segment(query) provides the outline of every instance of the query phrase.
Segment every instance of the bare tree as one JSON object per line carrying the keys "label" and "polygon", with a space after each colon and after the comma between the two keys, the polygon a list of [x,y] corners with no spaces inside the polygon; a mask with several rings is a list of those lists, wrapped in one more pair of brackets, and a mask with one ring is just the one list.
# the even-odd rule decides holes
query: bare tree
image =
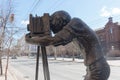
{"label": "bare tree", "polygon": [[[13,31],[8,31],[9,30],[5,27],[9,24],[13,24],[12,23],[14,19],[14,15],[12,13],[11,15],[12,9],[11,0],[6,1],[8,2],[4,1],[6,2],[3,1],[4,5],[1,6],[3,6],[0,11],[1,11],[0,15],[1,13],[0,20],[1,18],[0,23],[0,31],[1,29],[0,38],[0,53],[1,53],[0,57],[0,61],[1,75],[3,74],[2,65],[2,58],[1,60],[3,50],[6,46],[7,50],[7,59],[5,71],[5,80],[7,80],[7,72],[9,60],[10,48],[12,43],[13,37],[12,38],[13,33],[10,33]],[[7,34],[6,32],[7,31]]]}

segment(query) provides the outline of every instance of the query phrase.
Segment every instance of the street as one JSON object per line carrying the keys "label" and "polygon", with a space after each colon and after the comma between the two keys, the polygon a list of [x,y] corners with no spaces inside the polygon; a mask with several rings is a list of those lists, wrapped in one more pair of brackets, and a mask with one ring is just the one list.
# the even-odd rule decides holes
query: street
{"label": "street", "polygon": [[[68,60],[69,61],[57,60],[49,59],[49,63],[50,79],[53,80],[83,80],[84,78],[85,72],[86,74],[85,70],[86,71],[85,67],[83,63],[83,61],[77,61],[73,62]],[[21,57],[17,59],[10,59],[9,67],[12,72],[13,72],[16,77],[16,78],[28,80],[35,80],[35,69],[36,63],[35,65],[36,59],[32,59],[25,57]],[[120,75],[119,77],[120,71],[120,66],[115,64],[114,66],[114,61],[107,61],[110,63],[111,71],[110,77],[109,80],[120,80]],[[39,80],[44,80],[43,70],[42,66],[42,62],[40,58],[39,69]],[[117,62],[120,63],[120,61]]]}

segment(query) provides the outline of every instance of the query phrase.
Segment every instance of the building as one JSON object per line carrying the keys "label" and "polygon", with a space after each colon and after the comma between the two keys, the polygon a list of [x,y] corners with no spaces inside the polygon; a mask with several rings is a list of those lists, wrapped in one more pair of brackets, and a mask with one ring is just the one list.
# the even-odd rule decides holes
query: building
{"label": "building", "polygon": [[19,38],[17,42],[18,54],[21,55],[27,55],[27,52],[26,52],[28,49],[27,44],[26,44],[24,39],[25,39],[23,35],[20,39]]}
{"label": "building", "polygon": [[27,44],[25,40],[25,35],[23,36],[18,40],[17,45],[19,49],[18,54],[23,55],[31,55],[32,53],[32,55],[36,54],[37,48],[37,46],[35,45]]}
{"label": "building", "polygon": [[105,26],[104,28],[100,29],[95,31],[97,34],[101,42],[103,50],[107,56],[120,56],[120,24],[117,22],[114,23],[112,19],[112,17],[109,17],[108,21]]}

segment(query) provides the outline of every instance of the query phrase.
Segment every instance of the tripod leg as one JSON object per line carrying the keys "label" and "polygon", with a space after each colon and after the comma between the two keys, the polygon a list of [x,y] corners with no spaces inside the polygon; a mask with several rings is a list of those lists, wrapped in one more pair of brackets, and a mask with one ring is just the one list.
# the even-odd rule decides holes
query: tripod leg
{"label": "tripod leg", "polygon": [[40,46],[38,46],[37,49],[37,53],[36,58],[37,56],[36,63],[36,69],[35,80],[38,80],[38,76],[39,68],[39,56]]}
{"label": "tripod leg", "polygon": [[46,51],[46,47],[45,46],[41,46],[42,57],[43,65],[44,76],[45,80],[50,80],[50,76],[49,71],[48,63]]}

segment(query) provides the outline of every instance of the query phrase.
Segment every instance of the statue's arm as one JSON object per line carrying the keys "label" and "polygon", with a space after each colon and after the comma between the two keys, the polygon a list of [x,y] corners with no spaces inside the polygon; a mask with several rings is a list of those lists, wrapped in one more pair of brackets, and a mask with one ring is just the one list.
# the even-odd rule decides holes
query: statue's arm
{"label": "statue's arm", "polygon": [[50,44],[57,46],[60,45],[65,45],[72,41],[73,38],[75,37],[72,32],[69,28],[63,28],[61,31],[56,34],[53,38],[53,40]]}
{"label": "statue's arm", "polygon": [[37,36],[33,37],[30,36],[30,33],[26,34],[25,39],[26,42],[31,44],[38,45],[42,45],[46,46],[51,45],[57,46],[61,45],[65,45],[70,42],[71,42],[74,37],[74,36],[70,30],[66,28],[63,28],[62,30],[57,33],[56,34],[54,37],[48,36],[41,37]]}

